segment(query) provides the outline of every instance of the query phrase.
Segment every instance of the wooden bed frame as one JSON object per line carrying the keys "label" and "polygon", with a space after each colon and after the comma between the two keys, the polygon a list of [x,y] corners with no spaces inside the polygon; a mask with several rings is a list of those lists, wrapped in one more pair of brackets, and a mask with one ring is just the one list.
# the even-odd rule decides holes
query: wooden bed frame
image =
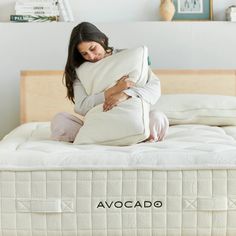
{"label": "wooden bed frame", "polygon": [[[62,81],[63,75],[63,71],[21,71],[20,94],[21,123],[36,121],[49,121],[57,112],[64,111],[73,113],[73,105],[66,97],[66,89]],[[161,82],[162,94],[187,93],[214,94],[236,96],[236,71],[232,70],[154,70],[154,72],[159,78]]]}

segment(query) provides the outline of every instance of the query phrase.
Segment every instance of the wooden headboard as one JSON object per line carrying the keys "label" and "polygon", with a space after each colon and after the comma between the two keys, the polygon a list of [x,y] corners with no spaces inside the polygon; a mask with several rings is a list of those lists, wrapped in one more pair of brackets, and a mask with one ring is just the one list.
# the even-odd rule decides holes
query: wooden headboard
{"label": "wooden headboard", "polygon": [[[66,89],[62,82],[63,71],[21,71],[20,94],[20,101],[21,123],[36,121],[49,121],[58,112],[65,111],[73,113],[73,105],[66,97]],[[161,82],[162,94],[187,93],[214,94],[236,96],[236,71],[232,70],[154,70],[154,72],[159,78]]]}

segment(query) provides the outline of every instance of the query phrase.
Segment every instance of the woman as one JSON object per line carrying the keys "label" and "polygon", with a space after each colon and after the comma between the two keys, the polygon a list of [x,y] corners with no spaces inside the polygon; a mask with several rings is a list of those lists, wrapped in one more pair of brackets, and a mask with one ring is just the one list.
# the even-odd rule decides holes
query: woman
{"label": "woman", "polygon": [[[108,45],[108,37],[95,26],[93,24],[86,22],[82,22],[73,29],[71,34],[68,51],[68,56],[64,76],[67,89],[67,97],[75,104],[74,108],[75,112],[81,115],[84,115],[95,106],[103,103],[103,108],[104,112],[108,111],[115,106],[131,97],[137,96],[143,99],[150,104],[154,104],[160,96],[160,81],[149,68],[149,78],[147,84],[143,87],[135,87],[134,83],[128,79],[128,76],[124,75],[114,86],[101,93],[93,95],[88,95],[77,77],[75,70],[77,68],[86,61],[95,62],[122,50],[115,50]],[[78,117],[65,113],[58,113],[52,120],[51,125],[52,135],[52,139],[62,141],[73,142],[83,123]],[[161,141],[165,136],[169,125],[168,120],[162,112],[152,111],[150,113],[150,134],[149,141]]]}

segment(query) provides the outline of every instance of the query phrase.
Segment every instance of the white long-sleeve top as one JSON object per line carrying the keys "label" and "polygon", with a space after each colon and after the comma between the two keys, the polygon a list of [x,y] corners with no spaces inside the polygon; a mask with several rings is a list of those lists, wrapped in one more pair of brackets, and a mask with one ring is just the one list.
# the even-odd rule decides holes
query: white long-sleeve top
{"label": "white long-sleeve top", "polygon": [[[74,99],[75,103],[74,110],[77,114],[84,115],[91,109],[95,106],[104,103],[105,99],[105,97],[104,92],[98,93],[99,94],[88,95],[79,79],[77,78],[74,82],[73,86],[74,90]],[[148,75],[148,79],[146,84],[142,87],[134,87],[124,90],[123,92],[132,97],[139,97],[141,98],[148,103],[152,105],[156,103],[159,98],[161,94],[160,81],[158,77],[154,74],[150,68],[149,67]]]}

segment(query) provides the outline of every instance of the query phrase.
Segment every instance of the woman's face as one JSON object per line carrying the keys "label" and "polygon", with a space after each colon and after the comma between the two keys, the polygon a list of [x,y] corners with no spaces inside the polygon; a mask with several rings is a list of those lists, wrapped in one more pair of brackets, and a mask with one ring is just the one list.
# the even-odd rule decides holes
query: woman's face
{"label": "woman's face", "polygon": [[77,45],[77,48],[80,53],[86,61],[95,62],[96,62],[102,59],[106,56],[106,52],[102,46],[98,43],[93,41],[89,41],[87,42],[81,42],[81,43]]}

